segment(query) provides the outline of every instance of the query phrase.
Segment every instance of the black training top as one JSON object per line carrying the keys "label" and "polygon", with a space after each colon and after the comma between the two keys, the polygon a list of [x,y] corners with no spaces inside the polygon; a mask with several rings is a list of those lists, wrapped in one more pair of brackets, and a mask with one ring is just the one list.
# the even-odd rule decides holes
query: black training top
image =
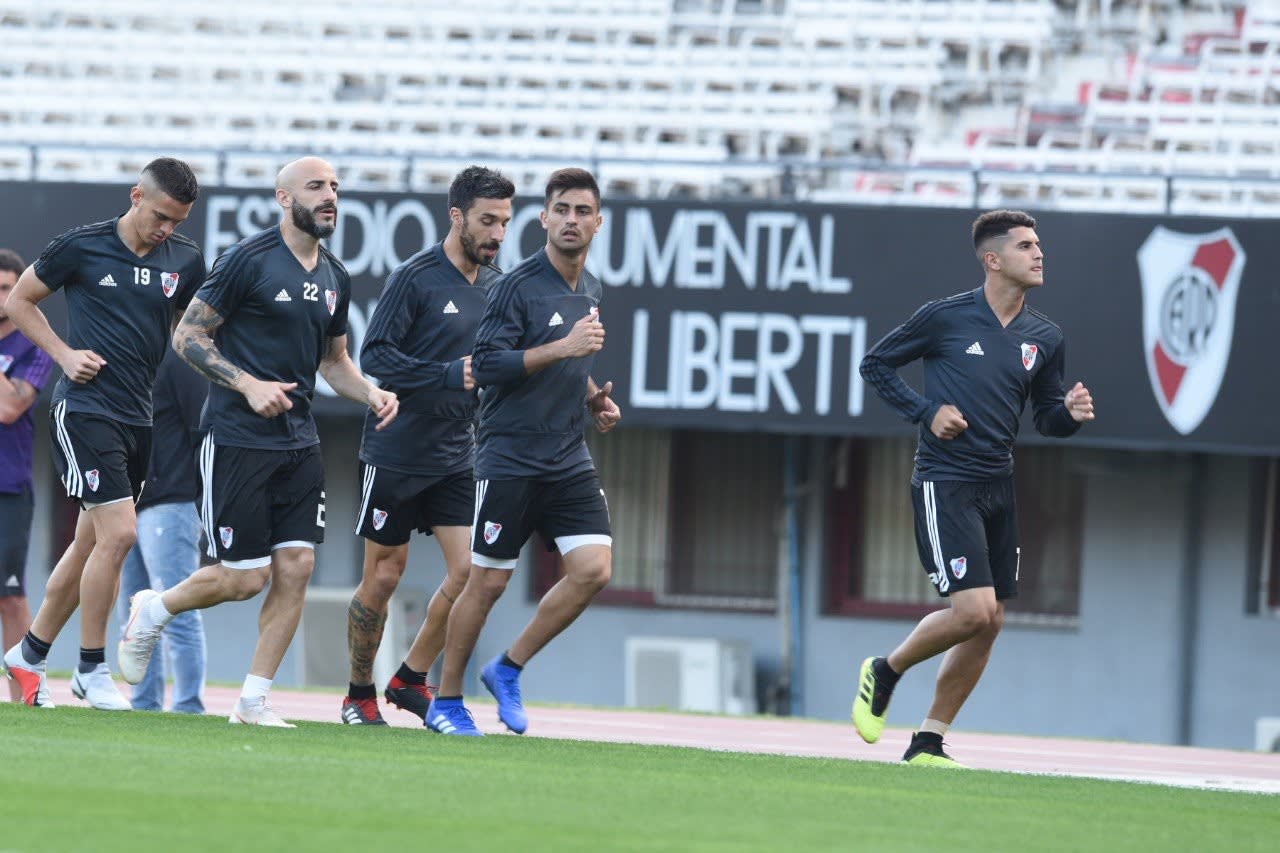
{"label": "black training top", "polygon": [[51,241],[34,264],[35,273],[50,290],[64,289],[67,306],[67,344],[75,350],[91,349],[107,362],[93,379],[80,385],[61,375],[51,397],[54,405],[65,400],[67,411],[102,415],[124,423],[146,426],[152,422],[151,394],[157,369],[170,343],[174,316],[183,310],[204,280],[205,270],[202,253],[195,243],[175,232],[145,255],[135,255],[118,236],[118,218],[75,228]]}
{"label": "black training top", "polygon": [[379,419],[371,412],[366,415],[359,458],[370,465],[414,475],[442,475],[471,470],[474,450],[473,422],[478,402],[475,390],[463,390],[463,357],[472,354],[476,330],[485,309],[488,286],[500,275],[495,268],[481,266],[473,286],[447,257],[440,242],[411,257],[391,273],[369,322],[360,358],[361,370],[375,378],[382,388],[394,391],[400,399],[399,417],[381,432],[375,429]]}
{"label": "black training top", "polygon": [[476,336],[472,367],[476,384],[482,386],[479,435],[475,468],[476,479],[560,478],[594,468],[583,433],[587,418],[586,391],[595,355],[560,360],[532,375],[526,375],[523,363],[524,351],[564,338],[575,323],[600,305],[602,283],[584,270],[573,290],[551,263],[544,247],[491,286],[487,307]]}
{"label": "black training top", "polygon": [[351,280],[339,260],[321,244],[316,269],[307,271],[284,242],[278,225],[243,239],[220,256],[196,297],[214,309],[224,321],[215,333],[214,344],[226,359],[259,380],[298,383],[289,394],[293,408],[269,420],[254,413],[241,393],[215,384],[211,386],[203,427],[212,430],[215,445],[263,449],[296,449],[319,444],[318,436],[311,409],[316,373],[329,339],[346,335]]}
{"label": "black training top", "polygon": [[145,488],[138,499],[137,510],[161,504],[195,502],[199,494],[196,472],[196,451],[201,439],[199,427],[201,413],[210,383],[170,349],[166,354],[157,373],[153,396],[154,406],[153,438]]}
{"label": "black training top", "polygon": [[[867,352],[859,371],[880,397],[909,422],[921,424],[913,481],[975,481],[1011,476],[1013,469],[1012,451],[1026,400],[1032,400],[1036,429],[1045,436],[1066,437],[1080,429],[1063,404],[1064,340],[1061,328],[1027,305],[1003,328],[986,300],[982,286],[974,290],[925,304],[906,322],[892,331]],[[935,414],[944,403],[957,407],[969,426],[953,440],[938,439],[929,429]],[[925,390],[923,396],[907,385],[895,370],[917,359],[924,359]]]}

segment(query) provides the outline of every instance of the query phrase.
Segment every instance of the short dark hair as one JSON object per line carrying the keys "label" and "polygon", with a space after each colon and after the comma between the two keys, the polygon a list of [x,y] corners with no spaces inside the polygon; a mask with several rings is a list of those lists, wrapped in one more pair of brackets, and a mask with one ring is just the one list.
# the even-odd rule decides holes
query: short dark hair
{"label": "short dark hair", "polygon": [[1036,228],[1036,220],[1026,212],[1016,210],[1000,209],[986,212],[982,214],[973,222],[972,229],[973,242],[975,249],[979,249],[989,238],[1005,236],[1012,228],[1019,227]]}
{"label": "short dark hair", "polygon": [[193,204],[198,196],[198,183],[195,175],[187,163],[175,158],[162,157],[153,160],[144,167],[141,175],[150,177],[161,191],[181,204]]}
{"label": "short dark hair", "polygon": [[458,208],[464,215],[469,211],[477,199],[511,199],[516,191],[512,181],[497,171],[478,165],[472,165],[459,172],[452,181],[448,193],[448,208]]}
{"label": "short dark hair", "polygon": [[552,173],[546,186],[544,201],[544,206],[550,203],[555,196],[566,191],[576,189],[586,189],[592,192],[598,207],[601,199],[599,187],[593,175],[585,169],[571,167],[560,169]]}
{"label": "short dark hair", "polygon": [[4,248],[0,248],[0,272],[11,272],[19,276],[24,272],[26,265],[23,259],[15,250]]}

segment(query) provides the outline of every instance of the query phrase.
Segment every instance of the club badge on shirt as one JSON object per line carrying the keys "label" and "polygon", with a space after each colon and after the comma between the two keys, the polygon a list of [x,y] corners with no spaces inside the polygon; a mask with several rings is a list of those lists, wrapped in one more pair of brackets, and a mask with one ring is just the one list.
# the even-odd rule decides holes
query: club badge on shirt
{"label": "club badge on shirt", "polygon": [[161,279],[162,291],[167,298],[171,298],[176,291],[178,285],[180,273],[161,272]]}
{"label": "club badge on shirt", "polygon": [[1021,345],[1022,362],[1025,369],[1030,371],[1035,364],[1038,353],[1038,346],[1033,344],[1023,343]]}
{"label": "club badge on shirt", "polygon": [[335,313],[337,302],[337,292],[333,290],[327,289],[325,291],[325,300],[328,311],[331,316]]}

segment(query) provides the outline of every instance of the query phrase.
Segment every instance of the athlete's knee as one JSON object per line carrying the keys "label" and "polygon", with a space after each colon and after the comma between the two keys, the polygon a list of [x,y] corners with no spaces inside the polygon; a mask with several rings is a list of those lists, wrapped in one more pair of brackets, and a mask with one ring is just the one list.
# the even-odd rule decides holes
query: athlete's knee
{"label": "athlete's knee", "polygon": [[970,637],[993,632],[999,630],[998,615],[999,610],[994,600],[990,601],[981,600],[975,601],[971,600],[960,606],[953,608],[953,616],[957,627]]}
{"label": "athlete's knee", "polygon": [[469,564],[448,568],[445,576],[440,585],[439,590],[451,603],[456,601],[461,594],[466,585],[469,572]]}
{"label": "athlete's knee", "polygon": [[314,553],[313,549],[297,549],[297,552],[282,557],[279,551],[273,561],[272,572],[273,581],[284,585],[305,587],[313,573],[315,564]]}
{"label": "athlete's knee", "polygon": [[105,550],[116,556],[122,557],[130,551],[137,539],[136,526],[128,525],[113,525],[98,536],[94,548]]}
{"label": "athlete's knee", "polygon": [[611,579],[611,562],[606,559],[601,561],[594,561],[588,564],[585,568],[576,574],[578,582],[594,588],[597,592],[605,588]]}
{"label": "athlete's knee", "polygon": [[229,570],[224,579],[224,588],[229,599],[235,601],[242,601],[250,599],[256,596],[266,587],[270,574],[268,567],[263,567],[258,569],[242,570]]}
{"label": "athlete's knee", "polygon": [[0,598],[0,618],[5,621],[7,627],[10,621],[22,614],[27,605],[27,600],[25,596],[4,596]]}
{"label": "athlete's knee", "polygon": [[404,572],[406,561],[402,555],[391,555],[375,559],[366,571],[361,584],[363,593],[370,599],[382,602],[388,601],[396,589]]}
{"label": "athlete's knee", "polygon": [[607,548],[584,549],[580,552],[575,551],[565,558],[566,575],[575,583],[594,588],[596,592],[606,587],[611,578],[611,550]]}
{"label": "athlete's knee", "polygon": [[468,586],[473,586],[486,606],[492,606],[501,596],[505,590],[510,579],[512,572],[507,570],[497,569],[484,569],[477,582],[474,574]]}

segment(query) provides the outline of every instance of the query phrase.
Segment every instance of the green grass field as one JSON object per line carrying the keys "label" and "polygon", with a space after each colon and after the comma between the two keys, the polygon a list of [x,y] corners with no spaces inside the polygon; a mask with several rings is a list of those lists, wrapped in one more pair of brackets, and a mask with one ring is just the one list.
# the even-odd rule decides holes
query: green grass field
{"label": "green grass field", "polygon": [[302,724],[295,732],[230,726],[221,718],[150,714],[109,714],[68,707],[46,712],[0,703],[1,851],[297,850],[446,851],[636,851],[991,850],[1275,850],[1280,842],[1280,799],[1267,796],[977,771],[942,771],[891,765],[500,736],[455,740],[412,729],[353,729],[331,724]]}

